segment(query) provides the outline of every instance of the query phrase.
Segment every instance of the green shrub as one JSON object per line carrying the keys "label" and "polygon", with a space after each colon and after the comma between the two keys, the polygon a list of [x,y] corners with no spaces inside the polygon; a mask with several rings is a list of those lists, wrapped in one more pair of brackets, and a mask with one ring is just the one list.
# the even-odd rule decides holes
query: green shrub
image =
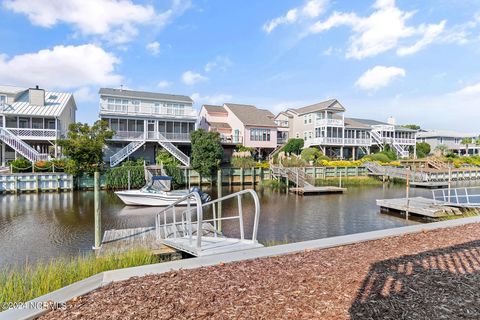
{"label": "green shrub", "polygon": [[236,145],[235,150],[238,152],[250,152],[252,154],[256,153],[255,152],[255,148],[249,147],[245,147],[244,145],[238,144],[240,145]]}
{"label": "green shrub", "polygon": [[27,172],[32,172],[32,163],[28,160],[24,158],[20,158],[10,162],[11,168],[12,166],[12,171],[16,173]]}
{"label": "green shrub", "polygon": [[143,165],[142,166],[134,165],[136,162],[128,161],[121,166],[122,167],[113,168],[107,171],[106,176],[105,184],[107,189],[123,189],[128,187],[128,172],[130,172],[130,188],[139,188],[145,185],[145,173]]}
{"label": "green shrub", "polygon": [[311,161],[315,161],[318,157],[322,156],[322,154],[319,149],[311,147],[310,148],[306,148],[301,151],[301,158],[305,161],[309,162]]}
{"label": "green shrub", "polygon": [[364,161],[376,161],[384,163],[386,163],[390,162],[391,159],[385,154],[383,153],[376,153],[374,154],[368,155],[361,159]]}
{"label": "green shrub", "polygon": [[257,162],[252,158],[254,157],[232,157],[230,163],[232,167],[237,168],[250,168],[255,167],[257,166]]}
{"label": "green shrub", "polygon": [[298,155],[301,152],[304,145],[304,141],[303,139],[299,139],[291,138],[293,139],[289,139],[287,143],[283,148],[283,150],[284,152]]}

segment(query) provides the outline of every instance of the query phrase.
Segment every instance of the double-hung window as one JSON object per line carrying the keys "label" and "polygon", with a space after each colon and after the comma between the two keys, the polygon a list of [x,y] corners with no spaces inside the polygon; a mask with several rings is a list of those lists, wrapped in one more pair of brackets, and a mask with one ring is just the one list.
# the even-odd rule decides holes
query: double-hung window
{"label": "double-hung window", "polygon": [[251,128],[253,129],[250,129],[250,140],[253,141],[269,141],[271,140],[271,136],[270,129],[255,128]]}

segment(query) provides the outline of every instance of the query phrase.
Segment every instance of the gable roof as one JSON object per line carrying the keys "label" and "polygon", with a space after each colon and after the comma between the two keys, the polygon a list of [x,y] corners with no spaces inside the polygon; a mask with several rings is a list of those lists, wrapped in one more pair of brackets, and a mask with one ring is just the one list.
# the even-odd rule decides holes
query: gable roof
{"label": "gable roof", "polygon": [[[56,117],[61,115],[64,109],[67,105],[71,98],[72,100],[74,96],[70,93],[62,92],[55,92],[45,91],[45,103],[43,106],[35,105],[30,105],[29,100],[29,93],[27,89],[25,92],[21,94],[15,102],[7,106],[4,106],[0,113],[7,115],[20,115]],[[73,102],[75,109],[76,107],[75,102]]]}
{"label": "gable roof", "polygon": [[214,112],[227,113],[227,111],[223,106],[213,105],[203,105],[202,107],[206,109],[207,112]]}
{"label": "gable roof", "polygon": [[339,103],[337,99],[332,99],[324,101],[318,103],[303,107],[299,108],[290,108],[286,111],[292,111],[300,115],[325,110],[327,109],[335,111],[344,112],[345,108]]}
{"label": "gable roof", "polygon": [[160,93],[140,91],[128,90],[122,89],[104,88],[100,88],[99,93],[101,95],[108,95],[124,97],[129,98],[133,98],[153,100],[165,100],[169,101],[180,102],[193,103],[193,101],[190,97],[183,95],[166,94]]}
{"label": "gable roof", "polygon": [[366,129],[371,129],[371,126],[364,123],[360,121],[357,121],[357,119],[351,118],[346,118],[344,119],[345,127],[347,128]]}
{"label": "gable roof", "polygon": [[23,91],[27,90],[27,88],[20,87],[7,85],[0,85],[0,94],[4,93],[5,94],[17,94]]}
{"label": "gable roof", "polygon": [[427,130],[425,131],[421,131],[417,132],[417,137],[420,138],[432,138],[436,137],[453,138],[474,138],[479,136],[479,134],[469,133],[465,133],[453,131],[441,130]]}
{"label": "gable roof", "polygon": [[235,104],[231,103],[225,103],[224,106],[228,108],[244,125],[253,126],[261,126],[276,127],[274,120],[274,114],[268,110],[264,109],[259,109],[252,105]]}

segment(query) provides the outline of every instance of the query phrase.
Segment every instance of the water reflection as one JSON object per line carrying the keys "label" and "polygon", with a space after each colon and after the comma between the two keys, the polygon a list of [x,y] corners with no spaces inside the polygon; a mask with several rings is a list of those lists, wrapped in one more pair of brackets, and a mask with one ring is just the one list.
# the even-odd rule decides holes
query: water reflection
{"label": "water reflection", "polygon": [[[0,266],[51,257],[90,251],[94,241],[93,224],[93,192],[85,192],[0,195]],[[389,187],[360,187],[350,188],[346,194],[341,195],[337,194],[305,197],[268,191],[259,191],[261,210],[258,239],[262,241],[300,241],[395,227],[418,223],[379,213],[375,200],[380,198],[399,197],[404,196],[404,186],[391,186]],[[102,229],[152,226],[158,208],[126,207],[112,192],[102,192]],[[245,230],[247,237],[251,234],[253,222],[253,200],[245,198],[244,203],[245,222],[248,224]],[[224,232],[230,236],[238,236],[238,225],[233,222],[224,222]],[[237,200],[233,199],[223,205],[224,215],[235,215]],[[412,189],[411,196],[430,195],[428,190]],[[223,189],[224,195],[241,189],[236,187]],[[215,189],[205,190],[213,195],[217,194]],[[207,210],[205,214],[207,218],[211,213]]]}

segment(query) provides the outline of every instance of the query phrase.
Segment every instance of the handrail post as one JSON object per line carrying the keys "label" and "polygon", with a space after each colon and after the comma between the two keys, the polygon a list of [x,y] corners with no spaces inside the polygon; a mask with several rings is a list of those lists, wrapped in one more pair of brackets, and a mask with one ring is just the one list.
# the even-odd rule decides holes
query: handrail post
{"label": "handrail post", "polygon": [[237,196],[238,203],[239,217],[240,233],[241,240],[244,240],[244,233],[243,216],[243,210],[241,196],[240,194],[238,195]]}
{"label": "handrail post", "polygon": [[253,227],[252,240],[254,243],[257,242],[257,236],[259,219],[260,209],[260,204],[259,199],[257,194],[251,190],[250,191],[254,200],[255,208],[254,225]]}
{"label": "handrail post", "polygon": [[203,223],[203,208],[200,197],[198,193],[195,193],[196,204],[197,210],[197,244],[196,242],[197,253],[198,255],[201,251],[201,246]]}
{"label": "handrail post", "polygon": [[192,228],[191,217],[191,213],[190,208],[191,210],[190,201],[190,196],[187,200],[187,225],[188,229],[189,243],[191,246],[192,242]]}

